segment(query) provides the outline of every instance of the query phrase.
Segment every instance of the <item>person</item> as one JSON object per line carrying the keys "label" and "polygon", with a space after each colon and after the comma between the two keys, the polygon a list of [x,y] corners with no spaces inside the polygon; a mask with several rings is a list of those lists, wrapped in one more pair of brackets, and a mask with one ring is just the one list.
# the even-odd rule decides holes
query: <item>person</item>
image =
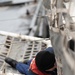
{"label": "person", "polygon": [[54,52],[52,47],[49,47],[45,49],[46,50],[41,51],[36,54],[35,58],[34,58],[23,63],[24,62],[19,62],[15,60],[8,57],[5,58],[5,62],[12,66],[12,67],[16,69],[21,73],[27,75],[57,75],[57,65],[56,64]]}

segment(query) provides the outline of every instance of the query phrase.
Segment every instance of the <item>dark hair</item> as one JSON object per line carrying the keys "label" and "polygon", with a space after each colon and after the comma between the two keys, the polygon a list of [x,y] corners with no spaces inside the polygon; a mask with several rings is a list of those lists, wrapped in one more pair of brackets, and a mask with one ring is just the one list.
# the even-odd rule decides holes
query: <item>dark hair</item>
{"label": "dark hair", "polygon": [[35,58],[35,60],[36,66],[37,66],[39,70],[44,71],[49,69],[53,67],[55,62],[55,55],[54,54],[49,52],[50,51],[41,51],[38,53],[37,54]]}

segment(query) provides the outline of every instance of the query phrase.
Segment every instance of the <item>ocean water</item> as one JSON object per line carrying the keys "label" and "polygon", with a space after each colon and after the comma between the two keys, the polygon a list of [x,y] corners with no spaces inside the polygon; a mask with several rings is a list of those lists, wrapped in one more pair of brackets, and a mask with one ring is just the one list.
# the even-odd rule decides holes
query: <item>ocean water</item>
{"label": "ocean water", "polygon": [[23,34],[27,34],[28,33],[28,29],[32,20],[32,18],[33,16],[26,17],[28,16],[26,16],[27,10],[31,13],[34,13],[35,11],[36,5],[21,5],[17,6],[9,6],[11,7],[8,6],[4,7],[0,7],[0,31],[4,31],[16,33]]}
{"label": "ocean water", "polygon": [[[28,30],[32,20],[32,16],[28,17],[25,18],[27,10],[29,10],[30,13],[34,15],[33,13],[35,12],[36,6],[34,5],[30,6],[32,5],[25,4],[27,5],[13,6],[9,7],[9,6],[4,7],[0,7],[0,31],[13,32],[13,33],[26,34],[30,31]],[[72,17],[73,19],[75,23],[75,16],[74,18],[75,14],[75,0],[71,0],[74,2],[71,2],[71,7],[69,12],[71,16],[74,16]],[[69,4],[69,3],[65,3],[68,10]]]}

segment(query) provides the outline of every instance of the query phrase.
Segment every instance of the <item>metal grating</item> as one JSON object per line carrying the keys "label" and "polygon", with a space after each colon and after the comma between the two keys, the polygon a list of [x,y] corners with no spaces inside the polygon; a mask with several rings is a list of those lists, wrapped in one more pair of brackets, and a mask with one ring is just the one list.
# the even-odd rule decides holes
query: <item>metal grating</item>
{"label": "metal grating", "polygon": [[9,57],[18,60],[16,61],[21,61],[28,60],[34,58],[37,52],[46,48],[47,47],[48,47],[50,41],[48,40],[47,40],[40,38],[33,37],[22,35],[16,36],[19,34],[9,33],[8,32],[8,36],[6,32],[0,32],[0,34],[3,34],[1,35],[0,36],[6,37],[5,38],[1,40],[5,40],[5,42],[1,44],[0,53],[0,71],[3,72],[5,71],[5,73],[9,73],[9,72],[13,74],[19,74],[19,72],[13,69],[7,64],[4,62],[5,57]]}

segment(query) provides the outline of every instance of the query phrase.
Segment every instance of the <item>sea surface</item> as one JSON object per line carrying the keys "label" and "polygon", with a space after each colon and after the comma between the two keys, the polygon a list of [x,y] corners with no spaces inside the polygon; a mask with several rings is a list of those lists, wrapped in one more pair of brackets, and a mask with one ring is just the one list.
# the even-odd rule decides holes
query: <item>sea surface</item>
{"label": "sea surface", "polygon": [[31,14],[35,12],[36,5],[30,4],[32,5],[26,4],[24,5],[12,6],[0,7],[0,31],[13,32],[13,33],[26,34],[28,33],[28,29],[32,20],[32,17],[34,16],[27,17],[26,13],[27,13],[28,10]]}

